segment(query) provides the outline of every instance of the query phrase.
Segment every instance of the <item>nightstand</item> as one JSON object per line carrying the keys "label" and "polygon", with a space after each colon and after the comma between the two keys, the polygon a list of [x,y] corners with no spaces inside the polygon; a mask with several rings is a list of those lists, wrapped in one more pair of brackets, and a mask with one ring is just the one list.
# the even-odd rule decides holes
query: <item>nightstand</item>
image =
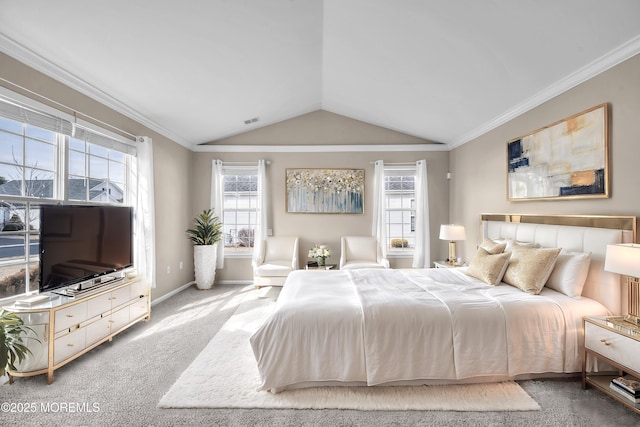
{"label": "nightstand", "polygon": [[307,270],[336,270],[337,268],[337,264],[327,264],[324,266],[318,266],[316,265],[312,266],[306,265],[305,268]]}
{"label": "nightstand", "polygon": [[[635,327],[631,324],[625,324],[621,317],[587,316],[583,318],[584,336],[584,348],[582,370],[582,382],[585,389],[590,385],[622,403],[640,415],[640,404],[635,404],[623,396],[619,396],[609,388],[611,380],[616,377],[628,374],[640,378],[640,336],[640,328]],[[618,372],[610,375],[586,372],[586,361],[588,355],[607,363],[616,368]]]}
{"label": "nightstand", "polygon": [[434,261],[434,267],[437,268],[448,268],[461,267],[465,265],[465,263],[450,263],[447,261]]}

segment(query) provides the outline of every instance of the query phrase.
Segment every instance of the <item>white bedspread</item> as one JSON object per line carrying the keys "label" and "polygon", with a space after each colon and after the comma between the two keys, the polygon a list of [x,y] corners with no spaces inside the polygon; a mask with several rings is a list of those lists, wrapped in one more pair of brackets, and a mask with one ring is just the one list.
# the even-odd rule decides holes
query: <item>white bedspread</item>
{"label": "white bedspread", "polygon": [[419,269],[395,270],[366,269],[341,271],[296,271],[291,273],[280,294],[273,313],[250,339],[262,379],[261,389],[276,391],[295,387],[338,383],[374,385],[413,382],[496,381],[524,374],[578,372],[581,368],[582,315],[607,315],[606,309],[597,302],[585,298],[575,299],[545,288],[540,295],[532,296],[508,285],[490,286],[464,274],[464,269]]}

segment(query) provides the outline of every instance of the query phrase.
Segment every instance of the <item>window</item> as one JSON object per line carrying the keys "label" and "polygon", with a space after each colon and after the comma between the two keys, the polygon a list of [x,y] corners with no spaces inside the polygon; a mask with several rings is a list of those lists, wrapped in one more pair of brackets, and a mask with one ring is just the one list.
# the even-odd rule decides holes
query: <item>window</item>
{"label": "window", "polygon": [[252,252],[256,227],[258,219],[258,174],[257,167],[243,167],[223,166],[224,189],[223,204],[224,204],[223,221],[225,254],[236,252],[241,253]]}
{"label": "window", "polygon": [[127,199],[127,179],[133,151],[128,145],[83,127],[74,127],[69,121],[15,102],[0,96],[0,300],[37,290],[39,285],[39,254],[40,204],[57,202],[123,204]]}
{"label": "window", "polygon": [[0,194],[5,195],[44,198],[53,198],[57,196],[56,192],[58,163],[58,148],[61,142],[61,136],[54,132],[0,117],[0,184],[2,188]]}
{"label": "window", "polygon": [[68,199],[72,201],[87,201],[120,204],[124,203],[126,175],[126,157],[125,153],[94,144],[82,139],[70,138],[68,154]]}
{"label": "window", "polygon": [[415,167],[385,167],[385,204],[387,231],[387,253],[412,252],[415,245],[415,184],[416,176]]}

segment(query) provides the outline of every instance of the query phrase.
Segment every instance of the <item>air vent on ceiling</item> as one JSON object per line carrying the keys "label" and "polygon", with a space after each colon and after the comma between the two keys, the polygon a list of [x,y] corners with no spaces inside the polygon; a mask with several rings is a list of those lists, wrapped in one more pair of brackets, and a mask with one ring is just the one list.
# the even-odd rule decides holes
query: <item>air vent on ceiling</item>
{"label": "air vent on ceiling", "polygon": [[243,122],[246,124],[246,125],[257,122],[258,120],[259,122],[259,118],[257,117],[253,117],[255,118],[248,119]]}

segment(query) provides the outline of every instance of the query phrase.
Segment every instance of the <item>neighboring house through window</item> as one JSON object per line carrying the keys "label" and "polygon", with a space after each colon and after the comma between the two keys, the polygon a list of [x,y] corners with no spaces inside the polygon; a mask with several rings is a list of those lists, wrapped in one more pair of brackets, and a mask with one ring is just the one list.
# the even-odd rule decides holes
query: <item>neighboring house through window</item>
{"label": "neighboring house through window", "polygon": [[258,171],[257,166],[243,166],[223,165],[224,191],[223,202],[224,206],[222,219],[224,232],[225,255],[237,253],[251,253],[253,249],[256,226],[258,219]]}
{"label": "neighboring house through window", "polygon": [[387,252],[390,254],[406,252],[412,252],[415,244],[415,192],[416,170],[415,166],[384,166],[385,204],[387,231]]}

